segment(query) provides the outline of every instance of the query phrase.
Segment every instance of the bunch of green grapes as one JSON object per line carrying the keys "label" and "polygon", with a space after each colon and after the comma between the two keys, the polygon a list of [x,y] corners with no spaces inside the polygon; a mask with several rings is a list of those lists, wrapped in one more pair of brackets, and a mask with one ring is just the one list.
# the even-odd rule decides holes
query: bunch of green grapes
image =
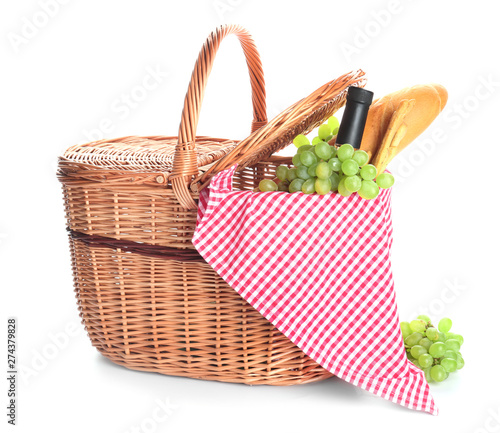
{"label": "bunch of green grapes", "polygon": [[338,132],[339,123],[336,117],[332,116],[327,122],[318,128],[318,135],[310,142],[308,138],[301,134],[294,138],[293,143],[298,148],[296,154],[292,157],[293,169],[281,164],[276,170],[277,183],[269,179],[262,180],[259,185],[260,191],[286,191],[291,193],[298,192],[324,195],[330,192],[337,192],[345,197],[355,193],[365,199],[372,199],[378,196],[380,188],[390,188],[394,183],[394,177],[388,173],[383,173],[378,176],[375,166],[368,164],[369,156],[364,150],[356,150],[349,144],[343,144],[338,147],[329,143]]}
{"label": "bunch of green grapes", "polygon": [[448,378],[449,374],[461,369],[464,365],[464,361],[460,351],[460,349],[464,341],[461,335],[450,332],[452,325],[452,321],[448,318],[444,318],[440,320],[437,329],[433,326],[429,317],[421,314],[418,318],[409,322],[401,322],[400,325],[408,358],[412,363],[424,371],[426,379],[429,383],[433,381],[440,382]]}

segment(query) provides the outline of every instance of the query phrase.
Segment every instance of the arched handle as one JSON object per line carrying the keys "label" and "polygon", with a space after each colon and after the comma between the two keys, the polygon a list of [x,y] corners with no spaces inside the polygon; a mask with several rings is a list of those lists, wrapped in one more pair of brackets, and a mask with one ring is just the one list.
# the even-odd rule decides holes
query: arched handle
{"label": "arched handle", "polygon": [[217,28],[208,38],[201,50],[194,69],[185,99],[179,131],[178,142],[176,146],[172,172],[170,176],[173,191],[180,204],[187,209],[197,208],[188,188],[193,176],[198,175],[198,170],[195,139],[198,121],[207,81],[218,49],[222,40],[229,34],[237,35],[245,55],[251,81],[253,109],[254,115],[251,131],[255,131],[267,123],[265,84],[260,57],[252,38],[246,30],[240,26],[234,25],[228,25]]}

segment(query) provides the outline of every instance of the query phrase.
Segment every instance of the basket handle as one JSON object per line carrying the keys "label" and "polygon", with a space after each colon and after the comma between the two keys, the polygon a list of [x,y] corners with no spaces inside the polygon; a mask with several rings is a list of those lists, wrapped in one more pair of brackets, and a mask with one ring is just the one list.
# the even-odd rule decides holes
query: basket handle
{"label": "basket handle", "polygon": [[201,50],[194,69],[185,99],[178,136],[178,142],[175,149],[173,167],[170,177],[174,194],[181,205],[186,209],[195,209],[196,205],[189,191],[188,186],[194,176],[198,175],[198,168],[195,143],[197,126],[207,80],[213,65],[214,59],[221,42],[227,35],[232,34],[237,36],[245,55],[251,81],[253,109],[254,115],[251,129],[252,133],[267,123],[265,83],[263,73],[261,60],[252,37],[243,27],[236,25],[226,25],[218,28],[210,35]]}

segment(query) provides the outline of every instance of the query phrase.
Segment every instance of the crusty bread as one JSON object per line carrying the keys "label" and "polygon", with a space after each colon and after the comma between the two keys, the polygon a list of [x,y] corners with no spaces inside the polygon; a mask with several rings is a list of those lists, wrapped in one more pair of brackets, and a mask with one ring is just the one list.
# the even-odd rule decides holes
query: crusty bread
{"label": "crusty bread", "polygon": [[448,97],[446,89],[442,86],[437,84],[428,84],[426,85],[418,85],[400,90],[378,99],[372,104],[369,110],[366,124],[361,144],[361,148],[369,153],[373,158],[376,154],[390,123],[392,116],[403,100],[409,100],[414,99],[415,103],[412,109],[406,116],[404,122],[407,126],[406,133],[399,143],[397,149],[396,154],[403,149],[424,131],[444,108]]}
{"label": "crusty bread", "polygon": [[377,147],[376,154],[369,160],[376,168],[378,173],[382,173],[385,169],[387,165],[398,152],[400,143],[405,136],[408,129],[407,125],[405,122],[408,115],[412,110],[415,105],[416,101],[415,99],[403,99],[392,115],[388,126],[382,139],[381,144]]}

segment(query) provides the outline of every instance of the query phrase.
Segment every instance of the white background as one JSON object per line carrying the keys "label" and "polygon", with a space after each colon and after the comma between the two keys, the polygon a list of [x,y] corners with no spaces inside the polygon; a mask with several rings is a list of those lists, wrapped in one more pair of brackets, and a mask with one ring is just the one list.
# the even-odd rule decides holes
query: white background
{"label": "white background", "polygon": [[[498,318],[499,282],[498,109],[500,102],[499,24],[491,1],[295,1],[231,0],[211,1],[108,0],[66,1],[48,19],[40,0],[3,2],[0,18],[2,66],[0,70],[1,104],[0,234],[1,328],[6,327],[6,316],[18,316],[19,361],[31,374],[20,377],[18,431],[89,432],[166,431],[179,432],[363,431],[406,432],[435,431],[492,432],[500,429]],[[289,387],[250,387],[135,372],[111,364],[93,349],[80,324],[73,292],[60,186],[55,176],[56,158],[67,146],[98,137],[96,129],[105,124],[103,136],[176,135],[185,92],[196,56],[208,33],[221,23],[240,23],[249,29],[256,41],[265,68],[270,118],[332,78],[359,67],[367,72],[368,88],[380,96],[409,85],[432,82],[445,84],[450,96],[445,113],[388,167],[398,176],[393,198],[394,237],[393,262],[400,316],[405,319],[424,311],[436,319],[446,315],[454,319],[454,330],[465,335],[465,369],[431,388],[441,413],[437,416],[414,412],[371,395],[337,379],[309,385]],[[202,135],[243,139],[250,130],[251,108],[245,62],[235,38],[224,41],[210,79],[198,132]],[[152,67],[166,74],[136,107],[126,112],[120,98],[140,85]],[[176,406],[167,418],[153,424],[149,422],[159,399]],[[7,381],[2,379],[0,389],[2,408],[6,401]],[[5,351],[2,347],[1,371],[6,370]],[[54,337],[60,342],[56,353],[51,352]],[[2,409],[1,430],[7,425]]]}

